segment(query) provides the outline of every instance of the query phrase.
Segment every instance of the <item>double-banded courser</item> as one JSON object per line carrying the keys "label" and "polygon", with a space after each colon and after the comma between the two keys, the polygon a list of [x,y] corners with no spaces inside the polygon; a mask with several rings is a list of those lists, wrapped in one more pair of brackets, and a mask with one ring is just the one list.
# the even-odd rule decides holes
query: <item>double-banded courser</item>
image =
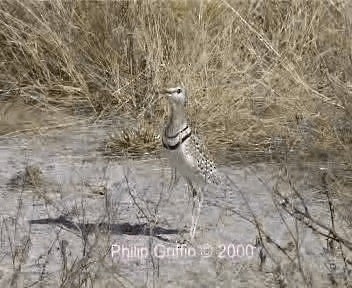
{"label": "double-banded courser", "polygon": [[[176,87],[163,90],[162,93],[167,97],[170,108],[170,112],[168,121],[164,129],[162,137],[162,142],[164,147],[167,151],[167,155],[169,159],[170,166],[175,169],[180,175],[184,177],[192,193],[193,200],[192,211],[192,224],[190,232],[191,240],[193,240],[198,222],[203,198],[202,191],[205,185],[210,183],[219,184],[219,180],[214,163],[209,159],[206,147],[192,131],[188,123],[186,107],[187,101],[187,94],[185,88],[181,87]],[[196,217],[194,213],[196,201],[198,201],[198,207]]]}

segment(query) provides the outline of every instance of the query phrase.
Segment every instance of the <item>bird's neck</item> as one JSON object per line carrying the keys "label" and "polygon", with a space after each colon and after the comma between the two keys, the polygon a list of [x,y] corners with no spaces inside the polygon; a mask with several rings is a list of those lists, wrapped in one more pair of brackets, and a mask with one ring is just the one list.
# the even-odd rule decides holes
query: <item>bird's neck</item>
{"label": "bird's neck", "polygon": [[174,135],[181,131],[186,125],[187,127],[187,119],[185,109],[185,107],[178,105],[170,105],[171,107],[171,111],[166,129],[166,133],[169,137],[170,136]]}

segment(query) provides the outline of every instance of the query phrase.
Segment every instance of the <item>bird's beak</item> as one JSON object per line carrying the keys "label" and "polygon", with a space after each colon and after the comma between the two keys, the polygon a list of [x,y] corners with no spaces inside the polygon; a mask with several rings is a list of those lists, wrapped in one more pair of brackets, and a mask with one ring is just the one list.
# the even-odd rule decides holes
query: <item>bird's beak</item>
{"label": "bird's beak", "polygon": [[173,93],[173,89],[169,88],[170,89],[162,89],[160,92],[161,95],[168,96]]}

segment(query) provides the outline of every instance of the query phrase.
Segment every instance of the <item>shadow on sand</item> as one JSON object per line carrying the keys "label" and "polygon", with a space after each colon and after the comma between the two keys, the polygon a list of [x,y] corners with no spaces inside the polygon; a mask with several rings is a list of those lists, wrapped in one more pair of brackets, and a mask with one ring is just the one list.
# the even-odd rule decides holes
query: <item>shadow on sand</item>
{"label": "shadow on sand", "polygon": [[96,223],[76,223],[67,219],[63,216],[56,218],[49,218],[34,220],[29,221],[30,224],[42,224],[46,225],[51,224],[61,225],[71,230],[80,231],[83,235],[87,235],[96,231],[109,231],[113,234],[138,235],[154,236],[159,238],[161,234],[162,235],[166,235],[177,234],[180,232],[178,229],[166,229],[158,226],[152,227],[149,223],[137,224],[122,223],[120,224]]}

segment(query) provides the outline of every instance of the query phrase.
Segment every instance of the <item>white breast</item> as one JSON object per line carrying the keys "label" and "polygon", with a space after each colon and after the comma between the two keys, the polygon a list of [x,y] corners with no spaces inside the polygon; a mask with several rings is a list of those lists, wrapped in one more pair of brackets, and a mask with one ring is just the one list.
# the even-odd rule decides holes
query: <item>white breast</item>
{"label": "white breast", "polygon": [[202,186],[209,182],[213,182],[211,173],[214,171],[206,170],[204,166],[204,157],[206,156],[201,157],[202,155],[196,149],[193,145],[192,139],[190,138],[184,142],[176,149],[167,151],[168,158],[172,167],[176,168],[179,174],[193,183],[195,183]]}

